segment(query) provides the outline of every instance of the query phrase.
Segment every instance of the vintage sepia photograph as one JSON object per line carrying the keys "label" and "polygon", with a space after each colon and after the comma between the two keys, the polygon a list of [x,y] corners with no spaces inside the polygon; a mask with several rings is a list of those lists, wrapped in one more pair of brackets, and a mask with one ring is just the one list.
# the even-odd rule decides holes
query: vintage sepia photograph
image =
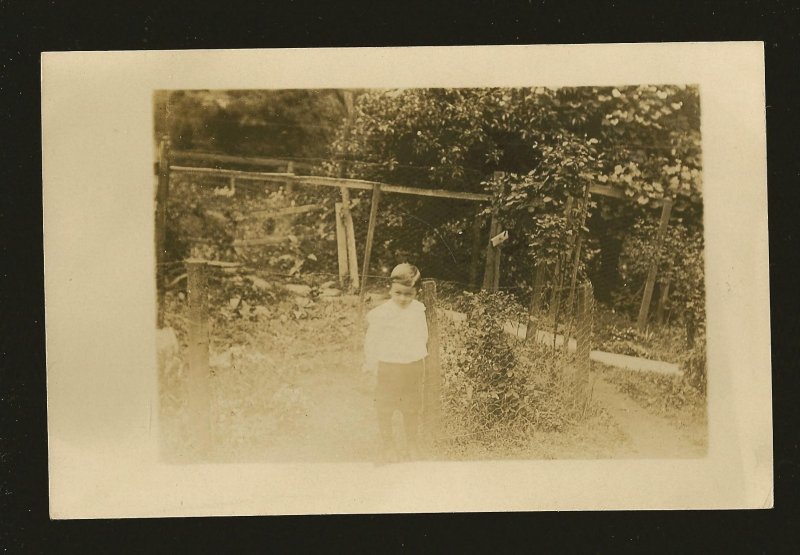
{"label": "vintage sepia photograph", "polygon": [[706,317],[701,88],[694,83],[647,83],[612,86],[541,86],[449,88],[210,89],[155,90],[153,97],[152,150],[157,309],[158,454],[165,463],[369,463],[379,466],[444,461],[587,459],[701,459],[708,452]]}
{"label": "vintage sepia photograph", "polygon": [[759,43],[638,44],[46,53],[42,60],[43,203],[47,332],[47,407],[50,514],[54,518],[526,511],[763,508],[773,505],[773,472],[763,44]]}

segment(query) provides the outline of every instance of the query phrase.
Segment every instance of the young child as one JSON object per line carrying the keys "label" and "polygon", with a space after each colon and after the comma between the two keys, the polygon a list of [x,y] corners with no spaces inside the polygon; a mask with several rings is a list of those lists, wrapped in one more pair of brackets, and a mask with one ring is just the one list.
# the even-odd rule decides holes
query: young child
{"label": "young child", "polygon": [[404,263],[395,267],[391,274],[390,299],[370,311],[366,317],[368,325],[365,341],[365,369],[377,373],[375,399],[379,429],[383,446],[383,458],[390,462],[397,459],[392,432],[392,418],[396,409],[402,413],[408,452],[411,457],[418,453],[417,433],[419,412],[421,408],[421,386],[427,349],[428,331],[424,304],[416,300],[416,284],[420,276],[419,270],[411,264]]}

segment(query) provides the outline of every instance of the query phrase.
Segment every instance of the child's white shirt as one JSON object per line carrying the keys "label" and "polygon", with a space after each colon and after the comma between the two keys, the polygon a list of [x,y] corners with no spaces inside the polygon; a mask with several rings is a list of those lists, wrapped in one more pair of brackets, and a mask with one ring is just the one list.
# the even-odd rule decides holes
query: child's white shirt
{"label": "child's white shirt", "polygon": [[365,339],[365,365],[369,368],[374,369],[379,361],[394,363],[408,363],[417,361],[426,357],[428,353],[427,349],[428,331],[424,304],[416,300],[412,300],[407,307],[401,308],[394,301],[390,300],[371,310],[366,317],[368,327]]}

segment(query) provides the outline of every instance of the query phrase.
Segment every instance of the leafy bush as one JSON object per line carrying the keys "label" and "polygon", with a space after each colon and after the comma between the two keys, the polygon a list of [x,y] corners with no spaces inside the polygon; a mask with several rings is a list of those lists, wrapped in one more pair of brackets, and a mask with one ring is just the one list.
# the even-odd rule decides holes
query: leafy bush
{"label": "leafy bush", "polygon": [[[623,247],[622,259],[626,276],[630,282],[643,283],[654,259],[658,261],[657,283],[662,287],[669,283],[669,293],[668,304],[664,308],[674,311],[690,328],[703,328],[705,323],[705,291],[704,282],[703,231],[701,227],[685,225],[681,217],[670,224],[665,235],[662,247],[658,249],[656,244],[657,222],[651,220],[637,222]],[[630,309],[635,309],[639,299],[638,295],[633,298],[634,304]]]}
{"label": "leafy bush", "polygon": [[520,321],[525,311],[509,293],[481,293],[465,294],[460,303],[467,316],[464,322],[443,321],[442,340],[442,356],[444,380],[444,395],[450,430],[456,435],[462,432],[469,436],[480,436],[488,432],[502,432],[503,437],[511,441],[523,441],[535,431],[557,431],[577,420],[586,408],[577,402],[569,368],[576,366],[572,356],[535,341],[525,344],[506,333],[503,328],[508,321]]}
{"label": "leafy bush", "polygon": [[706,390],[707,377],[706,360],[706,349],[705,332],[696,337],[693,347],[686,353],[681,362],[684,370],[685,381],[693,387],[704,393]]}
{"label": "leafy bush", "polygon": [[[337,197],[331,191],[300,187],[289,197],[283,188],[270,185],[253,186],[245,182],[237,183],[235,187],[215,177],[176,174],[172,177],[167,217],[166,246],[168,261],[178,261],[191,257],[228,261],[241,261],[256,267],[293,276],[301,271],[332,271],[336,265],[335,227],[333,204]],[[319,204],[321,209],[294,216],[271,218],[269,212],[276,212],[291,206]],[[234,244],[236,240],[261,240],[270,237],[275,243],[250,246]]]}

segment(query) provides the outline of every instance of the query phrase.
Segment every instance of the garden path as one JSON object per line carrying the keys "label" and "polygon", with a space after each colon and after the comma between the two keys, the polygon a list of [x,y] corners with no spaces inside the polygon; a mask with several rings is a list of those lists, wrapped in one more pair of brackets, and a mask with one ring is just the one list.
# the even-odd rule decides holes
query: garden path
{"label": "garden path", "polygon": [[593,398],[615,421],[626,438],[614,456],[622,458],[692,458],[705,456],[706,444],[704,431],[693,428],[681,428],[674,424],[669,417],[652,414],[624,393],[618,391],[615,386],[598,376],[594,385]]}
{"label": "garden path", "polygon": [[372,388],[368,377],[359,370],[355,357],[343,357],[338,359],[330,358],[325,362],[313,365],[313,369],[298,374],[294,379],[292,385],[304,393],[303,410],[298,412],[293,419],[292,426],[277,436],[270,442],[268,459],[276,461],[297,462],[363,462],[375,459],[377,443],[377,426],[374,414]]}
{"label": "garden path", "polygon": [[[294,420],[292,427],[274,438],[269,447],[269,460],[280,462],[360,462],[375,461],[377,456],[377,439],[371,382],[348,358],[299,374],[293,384],[306,394],[305,408]],[[671,418],[651,413],[599,375],[594,386],[593,397],[615,422],[624,439],[612,447],[615,442],[609,435],[608,442],[595,436],[591,441],[606,444],[608,450],[602,455],[614,458],[691,458],[704,456],[706,448],[705,434],[695,426],[681,427]],[[567,451],[578,453],[582,451],[581,445],[574,445]],[[399,426],[399,415],[396,415],[395,427]],[[571,441],[583,441],[574,437]]]}

